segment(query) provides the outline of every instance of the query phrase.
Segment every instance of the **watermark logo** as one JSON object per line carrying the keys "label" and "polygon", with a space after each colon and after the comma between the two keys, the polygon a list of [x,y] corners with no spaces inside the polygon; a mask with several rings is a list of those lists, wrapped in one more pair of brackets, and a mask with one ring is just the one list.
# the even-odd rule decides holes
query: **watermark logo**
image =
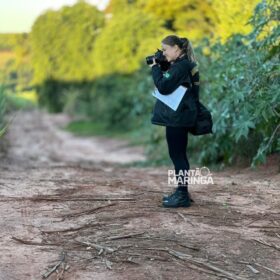
{"label": "watermark logo", "polygon": [[180,170],[176,176],[176,174],[175,170],[171,169],[168,170],[168,186],[172,186],[180,184],[180,185],[199,184],[214,184],[211,172],[210,172],[209,168],[204,166],[204,167],[194,169],[184,170]]}

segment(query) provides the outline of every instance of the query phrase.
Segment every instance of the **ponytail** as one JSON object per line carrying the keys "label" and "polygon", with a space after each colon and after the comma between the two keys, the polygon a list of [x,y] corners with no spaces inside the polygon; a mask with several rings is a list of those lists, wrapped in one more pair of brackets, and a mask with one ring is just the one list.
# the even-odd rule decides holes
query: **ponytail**
{"label": "ponytail", "polygon": [[183,53],[185,53],[190,61],[195,62],[196,62],[196,60],[193,48],[192,47],[191,43],[188,39],[183,37],[184,38],[179,38],[181,43],[181,46],[178,46],[182,49]]}

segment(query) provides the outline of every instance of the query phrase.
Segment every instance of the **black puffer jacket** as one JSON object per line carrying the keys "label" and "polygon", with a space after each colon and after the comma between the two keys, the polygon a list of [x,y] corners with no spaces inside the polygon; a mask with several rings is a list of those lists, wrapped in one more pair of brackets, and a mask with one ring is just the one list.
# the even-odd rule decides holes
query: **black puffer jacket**
{"label": "black puffer jacket", "polygon": [[[183,127],[193,127],[196,120],[197,114],[197,108],[196,103],[198,99],[199,77],[198,69],[196,63],[189,61],[186,55],[184,55],[174,61],[166,72],[163,72],[158,64],[152,66],[152,75],[155,85],[161,94],[166,95],[172,93],[175,89],[181,85],[188,87],[188,89],[176,111],[175,111],[157,99],[152,112],[151,121],[152,124],[164,126]],[[195,84],[192,83],[193,79],[193,75],[195,75],[196,80]]]}

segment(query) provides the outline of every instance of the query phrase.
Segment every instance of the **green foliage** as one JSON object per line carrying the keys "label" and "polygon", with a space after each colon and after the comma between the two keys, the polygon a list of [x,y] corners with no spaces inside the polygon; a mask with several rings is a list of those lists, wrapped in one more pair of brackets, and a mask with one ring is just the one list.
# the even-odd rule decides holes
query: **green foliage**
{"label": "green foliage", "polygon": [[27,33],[19,33],[14,39],[14,46],[13,51],[15,54],[15,58],[14,69],[16,72],[16,76],[17,90],[21,90],[29,86],[32,79],[33,70],[30,62],[31,58],[30,59],[31,53],[31,48],[29,36]]}
{"label": "green foliage", "polygon": [[198,145],[204,149],[200,154],[200,161],[221,161],[225,163],[231,163],[239,157],[248,158],[252,166],[265,161],[266,155],[279,150],[279,137],[280,103],[279,80],[279,55],[270,53],[275,51],[274,46],[279,35],[279,26],[275,26],[267,36],[261,40],[256,40],[260,30],[275,19],[270,16],[260,18],[259,13],[264,14],[265,10],[274,8],[263,3],[256,7],[256,15],[252,18],[255,28],[249,35],[232,35],[225,45],[217,44],[211,47],[209,58],[201,56],[202,87],[202,98],[214,114],[214,137],[202,137]]}
{"label": "green foliage", "polygon": [[[96,40],[96,42],[93,53],[94,68],[95,76],[98,77],[115,73],[119,73],[130,74],[139,69],[144,58],[147,54],[155,52],[155,48],[162,37],[167,34],[165,29],[160,26],[164,23],[163,22],[155,19],[154,17],[150,16],[135,8],[126,8],[126,10],[113,16]],[[127,15],[124,18],[123,14]]]}
{"label": "green foliage", "polygon": [[0,138],[1,136],[4,132],[4,117],[6,109],[6,99],[4,93],[4,85],[2,84],[0,84]]}
{"label": "green foliage", "polygon": [[68,124],[66,128],[64,129],[80,136],[92,136],[92,135],[96,136],[98,135],[110,137],[115,136],[112,132],[112,131],[107,129],[102,122],[94,122],[90,120],[75,120]]}
{"label": "green foliage", "polygon": [[7,93],[6,96],[6,109],[7,113],[10,112],[14,112],[18,110],[29,110],[35,107],[37,105],[32,102],[32,101],[25,98],[19,97],[21,96],[14,94],[16,93]]}
{"label": "green foliage", "polygon": [[206,36],[210,36],[213,31],[215,15],[214,11],[213,6],[210,1],[198,0],[189,0],[185,1],[179,0],[172,1],[166,0],[153,0],[149,1],[143,0],[138,0],[136,5],[142,9],[147,13],[154,15],[159,19],[164,20],[164,26],[168,29],[182,35],[188,37],[192,41],[196,41],[201,39]]}
{"label": "green foliage", "polygon": [[253,12],[256,5],[261,0],[242,1],[244,0],[229,0],[225,1],[217,0],[213,0],[212,5],[214,18],[212,18],[215,27],[215,31],[213,34],[213,40],[220,39],[224,44],[228,38],[233,34],[247,34],[252,31],[252,25],[247,23]]}
{"label": "green foliage", "polygon": [[[108,127],[116,127],[123,131],[134,128],[134,127],[138,127],[142,124],[143,118],[147,113],[148,101],[147,103],[148,97],[147,98],[148,91],[141,89],[140,85],[137,89],[135,82],[137,79],[137,77],[129,76],[123,77],[117,76],[110,80],[113,84],[114,89],[107,91],[104,83],[103,86],[105,86],[103,93],[107,92],[106,97],[101,98],[98,100],[97,107],[99,104],[99,112],[93,109],[93,113],[97,112],[96,118],[94,119],[99,119],[103,120],[107,123]],[[102,94],[102,85],[98,84],[101,86],[94,92]],[[148,86],[147,84],[143,86]],[[102,95],[98,96],[102,97]]]}
{"label": "green foliage", "polygon": [[104,24],[104,15],[94,7],[82,1],[71,7],[64,7],[58,11],[49,11],[39,17],[33,25],[31,35],[32,57],[32,61],[34,69],[34,76],[33,83],[37,85],[40,106],[46,106],[50,112],[61,112],[65,104],[65,95],[69,90],[69,86],[76,83],[83,84],[87,80],[92,80],[93,75],[93,61],[90,59],[95,40],[101,29]]}
{"label": "green foliage", "polygon": [[10,124],[15,116],[15,114],[8,120],[7,121],[6,115],[12,112],[19,110],[25,109],[29,110],[29,109],[34,107],[34,103],[29,100],[22,98],[11,92],[4,82],[3,84],[0,84],[0,139],[5,133],[9,127]]}
{"label": "green foliage", "polygon": [[[148,137],[143,137],[143,129],[139,130],[139,129],[128,130],[124,132],[115,127],[108,129],[104,123],[100,122],[96,122],[84,118],[80,118],[69,123],[64,129],[80,136],[93,136],[112,137],[125,140],[128,140],[130,145],[135,145],[146,144],[145,140],[148,141]],[[150,130],[150,127],[146,126],[146,130]],[[148,131],[146,131],[146,135],[148,135]]]}
{"label": "green foliage", "polygon": [[71,7],[66,6],[58,11],[49,11],[39,17],[33,25],[31,33],[32,58],[34,70],[34,83],[38,84],[48,79],[53,79],[67,81],[79,81],[93,78],[93,61],[90,59],[95,40],[101,29],[104,24],[104,15],[94,7],[84,2],[79,2]]}
{"label": "green foliage", "polygon": [[27,33],[21,33],[17,34],[0,34],[0,79],[6,80],[6,84],[14,84],[16,89],[22,89],[30,84],[32,77],[32,67],[30,63],[30,51],[31,53],[29,37]]}
{"label": "green foliage", "polygon": [[65,94],[64,96],[63,91],[65,88],[65,83],[57,81],[52,79],[47,79],[49,80],[46,80],[40,85],[36,87],[36,91],[38,92],[38,103],[40,107],[41,107],[45,106],[49,111],[55,113],[62,112],[65,102]]}
{"label": "green foliage", "polygon": [[110,0],[110,1],[107,6],[105,10],[105,12],[111,14],[115,15],[119,13],[124,14],[124,10],[127,10],[127,8],[131,8],[136,7],[135,4],[140,0]]}
{"label": "green foliage", "polygon": [[[92,119],[92,121],[101,122],[109,129],[117,129],[123,131],[139,127],[146,121],[148,116],[152,109],[152,104],[153,98],[151,95],[152,83],[151,78],[148,72],[148,68],[146,65],[133,74],[129,75],[114,74],[102,77],[90,83],[82,85],[73,85],[65,96],[66,96],[66,102],[65,109],[69,113],[74,113],[81,116],[86,116]],[[77,93],[79,89],[79,95]]]}
{"label": "green foliage", "polygon": [[[227,45],[228,51],[218,45],[212,48],[213,54],[215,50],[220,56],[208,63],[209,67],[205,71],[205,88],[203,92],[206,100],[214,115],[215,123],[215,132],[213,142],[220,144],[216,147],[209,146],[203,151],[206,157],[209,150],[216,149],[215,156],[212,160],[222,160],[225,162],[230,162],[240,154],[251,158],[257,152],[251,148],[257,149],[263,136],[271,133],[271,129],[276,126],[277,119],[272,109],[279,100],[276,82],[270,79],[265,74],[267,70],[273,71],[274,63],[264,62],[264,54],[255,55],[256,50],[249,48],[240,42],[238,36],[233,36]],[[248,141],[243,140],[251,140],[253,146],[248,146]],[[210,72],[215,73],[215,80],[213,83],[213,76]],[[250,69],[250,71],[243,71],[246,69]],[[233,59],[236,63],[232,64]]]}

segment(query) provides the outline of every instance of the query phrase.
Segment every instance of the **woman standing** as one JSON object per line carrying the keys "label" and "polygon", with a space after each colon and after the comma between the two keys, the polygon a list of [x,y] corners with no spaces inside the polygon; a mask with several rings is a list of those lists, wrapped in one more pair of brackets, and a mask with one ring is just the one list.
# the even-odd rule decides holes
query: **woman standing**
{"label": "woman standing", "polygon": [[191,44],[187,38],[180,38],[174,34],[166,37],[161,41],[163,54],[168,62],[170,62],[170,67],[166,72],[162,71],[160,65],[156,63],[155,59],[151,65],[152,75],[155,85],[161,94],[166,95],[170,94],[181,85],[188,87],[188,89],[176,111],[175,111],[157,99],[152,113],[151,123],[157,125],[166,126],[166,139],[168,147],[169,155],[175,167],[176,178],[178,179],[178,184],[175,192],[170,195],[163,198],[163,207],[190,207],[192,200],[189,195],[188,188],[187,177],[186,173],[190,168],[187,156],[188,132],[188,128],[193,127],[197,116],[197,103],[199,99],[199,72],[193,50]]}

